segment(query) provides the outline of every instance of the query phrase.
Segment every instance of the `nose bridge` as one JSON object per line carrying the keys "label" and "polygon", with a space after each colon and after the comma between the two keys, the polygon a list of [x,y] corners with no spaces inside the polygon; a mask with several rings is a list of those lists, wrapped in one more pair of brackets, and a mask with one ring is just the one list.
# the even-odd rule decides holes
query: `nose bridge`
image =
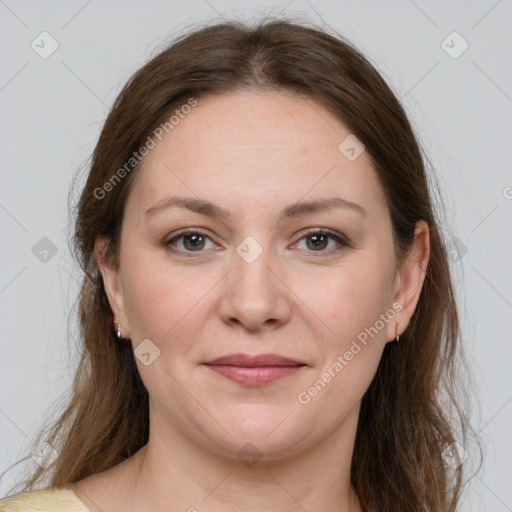
{"label": "nose bridge", "polygon": [[254,236],[247,236],[237,247],[232,261],[234,268],[228,275],[227,288],[222,301],[221,313],[226,321],[231,321],[235,319],[250,329],[255,329],[262,325],[269,320],[283,322],[289,314],[289,308],[286,293],[286,288],[281,281],[275,274],[279,272],[273,252],[269,246],[264,247]]}

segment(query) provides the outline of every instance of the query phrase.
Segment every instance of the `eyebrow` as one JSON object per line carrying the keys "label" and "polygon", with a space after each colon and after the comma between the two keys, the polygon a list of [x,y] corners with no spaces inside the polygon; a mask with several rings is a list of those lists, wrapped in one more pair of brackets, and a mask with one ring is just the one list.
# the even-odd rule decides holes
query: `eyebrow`
{"label": "eyebrow", "polygon": [[[163,199],[151,207],[145,212],[145,216],[152,216],[170,208],[175,207],[186,209],[202,215],[224,219],[231,219],[233,216],[229,211],[208,201],[197,198],[176,196],[172,196]],[[365,217],[367,214],[366,210],[357,204],[340,197],[332,197],[327,199],[315,200],[307,202],[300,202],[289,205],[282,210],[279,217],[279,221],[286,218],[290,218],[337,209],[345,209],[357,212]]]}

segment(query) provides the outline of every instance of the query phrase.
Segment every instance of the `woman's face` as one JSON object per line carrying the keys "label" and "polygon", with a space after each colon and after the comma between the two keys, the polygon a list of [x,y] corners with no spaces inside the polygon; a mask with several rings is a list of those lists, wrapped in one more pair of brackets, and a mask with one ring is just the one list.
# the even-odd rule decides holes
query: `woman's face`
{"label": "woman's face", "polygon": [[[239,458],[248,447],[272,460],[299,452],[336,432],[356,427],[360,401],[374,375],[385,344],[406,328],[422,286],[419,271],[405,269],[401,277],[396,267],[388,206],[367,152],[355,144],[348,129],[317,103],[284,93],[246,92],[204,98],[163,137],[145,158],[126,205],[121,238],[120,268],[101,267],[109,299],[124,336],[131,337],[140,375],[150,395],[152,428],[162,433],[189,438],[213,452]],[[303,366],[282,370],[281,379],[263,381],[273,369],[232,370],[246,378],[236,382],[205,363],[229,354],[275,354],[294,360]],[[174,196],[189,200],[190,208],[169,204]],[[214,207],[199,207],[202,201]]]}

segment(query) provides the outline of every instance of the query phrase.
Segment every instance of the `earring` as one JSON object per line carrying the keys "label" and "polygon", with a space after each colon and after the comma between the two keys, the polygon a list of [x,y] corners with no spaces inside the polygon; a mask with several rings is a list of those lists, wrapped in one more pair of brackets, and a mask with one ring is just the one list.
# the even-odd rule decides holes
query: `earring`
{"label": "earring", "polygon": [[121,327],[119,323],[117,323],[117,328],[116,333],[117,337],[121,340],[125,340],[127,339],[123,337],[121,333]]}
{"label": "earring", "polygon": [[395,326],[395,332],[396,340],[398,343],[399,339],[399,335],[397,334],[398,330],[398,323],[396,323]]}

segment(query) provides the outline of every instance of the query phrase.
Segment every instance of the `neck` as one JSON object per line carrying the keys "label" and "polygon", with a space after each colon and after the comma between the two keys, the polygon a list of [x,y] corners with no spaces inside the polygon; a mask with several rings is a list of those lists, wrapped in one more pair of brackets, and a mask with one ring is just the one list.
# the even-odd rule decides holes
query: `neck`
{"label": "neck", "polygon": [[162,416],[155,412],[151,416],[151,433],[148,443],[136,454],[139,461],[134,475],[133,510],[162,510],[169,509],[196,512],[204,511],[213,512],[258,512],[262,510],[286,512],[301,510],[313,510],[321,512],[360,512],[361,508],[350,482],[350,467],[359,411],[355,410],[338,426],[313,446],[305,447],[285,457],[275,453],[271,456],[242,460],[237,457],[212,452],[174,425],[169,426]]}

